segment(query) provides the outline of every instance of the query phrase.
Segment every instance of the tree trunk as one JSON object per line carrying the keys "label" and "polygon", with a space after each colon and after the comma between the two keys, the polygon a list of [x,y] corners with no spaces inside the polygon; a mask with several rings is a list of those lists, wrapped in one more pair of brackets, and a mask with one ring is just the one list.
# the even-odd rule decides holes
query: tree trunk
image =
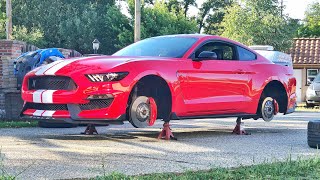
{"label": "tree trunk", "polygon": [[6,14],[7,18],[6,25],[6,32],[7,40],[11,40],[13,39],[12,36],[12,5],[11,0],[6,0]]}

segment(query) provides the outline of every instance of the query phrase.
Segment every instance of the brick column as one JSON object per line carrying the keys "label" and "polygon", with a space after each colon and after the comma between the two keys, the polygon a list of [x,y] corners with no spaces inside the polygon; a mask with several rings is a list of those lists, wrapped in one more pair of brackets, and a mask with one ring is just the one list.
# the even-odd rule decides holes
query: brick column
{"label": "brick column", "polygon": [[[13,68],[13,63],[15,59],[23,53],[29,50],[33,50],[38,49],[34,46],[30,46],[26,43],[21,41],[9,40],[0,40],[0,119],[3,118],[14,118],[16,117],[12,117],[12,113],[11,112],[17,112],[21,105],[21,102],[14,101],[12,100],[14,95],[18,97],[20,96],[20,91],[17,90],[17,81],[14,75]],[[5,112],[6,107],[12,107],[12,109],[9,109],[11,114],[8,114],[9,112]],[[10,98],[5,98],[8,94]]]}

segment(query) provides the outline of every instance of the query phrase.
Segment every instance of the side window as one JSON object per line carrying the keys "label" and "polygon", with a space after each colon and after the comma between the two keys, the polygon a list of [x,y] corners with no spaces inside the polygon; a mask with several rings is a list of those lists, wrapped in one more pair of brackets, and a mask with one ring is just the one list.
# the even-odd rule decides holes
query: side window
{"label": "side window", "polygon": [[237,60],[237,57],[235,51],[235,47],[231,45],[225,43],[217,42],[212,42],[208,43],[199,48],[195,53],[195,58],[198,58],[200,53],[204,51],[208,51],[215,52],[218,58],[216,59],[219,60]]}
{"label": "side window", "polygon": [[257,58],[255,54],[241,47],[237,46],[239,56],[239,60],[242,61],[249,61],[256,60],[256,58]]}
{"label": "side window", "polygon": [[307,85],[310,85],[316,77],[319,72],[319,70],[317,69],[307,69]]}

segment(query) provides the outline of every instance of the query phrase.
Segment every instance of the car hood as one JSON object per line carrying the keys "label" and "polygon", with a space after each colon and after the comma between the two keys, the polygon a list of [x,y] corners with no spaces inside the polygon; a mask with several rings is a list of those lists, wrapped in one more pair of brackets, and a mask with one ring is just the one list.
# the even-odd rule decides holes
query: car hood
{"label": "car hood", "polygon": [[171,58],[155,57],[129,57],[109,56],[95,56],[91,57],[86,57],[67,59],[51,63],[51,64],[44,66],[43,66],[36,70],[35,74],[38,75],[65,75],[84,72],[105,73],[107,69],[108,70],[125,63],[134,61],[153,60],[151,61],[160,60],[172,60]]}

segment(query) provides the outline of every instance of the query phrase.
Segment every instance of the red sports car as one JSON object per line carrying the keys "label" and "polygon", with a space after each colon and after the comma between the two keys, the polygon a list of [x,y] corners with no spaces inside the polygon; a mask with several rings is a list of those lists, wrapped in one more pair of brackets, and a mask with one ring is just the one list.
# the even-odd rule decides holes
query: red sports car
{"label": "red sports car", "polygon": [[165,121],[196,118],[232,117],[262,119],[269,122],[277,112],[287,114],[294,111],[296,100],[295,90],[296,84],[292,67],[275,64],[243,45],[228,39],[217,36],[195,34],[197,35],[173,35],[156,37],[143,40],[133,44],[117,52],[111,56],[86,57],[54,62],[48,65],[40,67],[27,74],[23,81],[22,96],[25,103],[22,113],[24,117],[37,118],[44,121],[64,121],[73,123],[108,124],[121,124],[127,120],[135,127],[144,127],[153,125],[156,119],[161,119]]}

